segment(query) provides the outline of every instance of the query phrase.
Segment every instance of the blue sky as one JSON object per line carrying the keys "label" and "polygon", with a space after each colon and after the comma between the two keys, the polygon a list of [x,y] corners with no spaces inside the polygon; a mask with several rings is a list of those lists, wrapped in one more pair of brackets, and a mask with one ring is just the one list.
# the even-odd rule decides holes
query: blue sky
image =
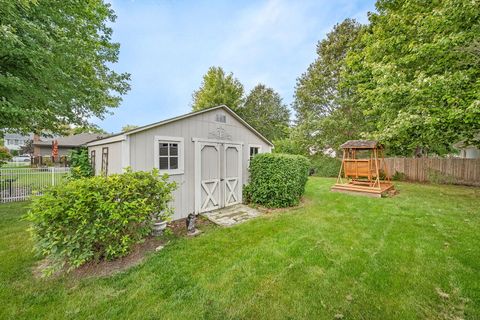
{"label": "blue sky", "polygon": [[296,78],[301,75],[314,60],[316,44],[337,23],[348,17],[355,18],[361,22],[367,22],[367,13],[374,10],[374,1],[346,0],[333,1],[323,0],[286,1],[282,0],[258,1],[131,1],[111,0],[112,5],[118,17],[113,27],[113,40],[121,44],[119,63],[113,67],[118,71],[131,73],[131,90],[123,99],[122,104],[103,120],[93,121],[109,132],[118,132],[124,124],[143,125],[191,111],[192,92],[200,86],[203,76],[210,66],[222,66],[226,72],[232,72],[244,85],[247,93],[259,82],[276,89],[288,105],[292,102]]}

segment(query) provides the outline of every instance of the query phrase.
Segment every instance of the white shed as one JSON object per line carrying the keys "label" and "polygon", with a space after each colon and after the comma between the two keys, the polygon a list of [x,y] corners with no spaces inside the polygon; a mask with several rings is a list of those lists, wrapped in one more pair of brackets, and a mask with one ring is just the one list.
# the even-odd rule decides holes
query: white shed
{"label": "white shed", "polygon": [[190,213],[200,213],[242,202],[242,187],[248,180],[248,168],[250,159],[254,154],[271,152],[273,144],[226,106],[219,106],[212,108],[190,113],[148,125],[92,142],[87,144],[92,165],[96,174],[103,174],[121,173],[125,167],[130,167],[135,171],[149,171],[157,167],[162,173],[168,173],[171,180],[176,181],[179,187],[174,194],[174,219],[184,218]]}

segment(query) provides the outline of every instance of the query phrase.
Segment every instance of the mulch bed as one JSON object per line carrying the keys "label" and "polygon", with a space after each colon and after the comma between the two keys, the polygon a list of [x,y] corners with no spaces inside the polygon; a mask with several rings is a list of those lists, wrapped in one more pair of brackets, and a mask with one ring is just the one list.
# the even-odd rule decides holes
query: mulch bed
{"label": "mulch bed", "polygon": [[[126,256],[111,261],[91,262],[85,264],[80,267],[69,272],[68,275],[75,279],[94,277],[103,277],[112,275],[116,273],[125,271],[132,267],[140,264],[148,254],[154,252],[157,247],[168,245],[168,236],[152,237],[145,238],[145,241],[134,245],[130,253]],[[175,237],[187,237],[186,223],[186,219],[181,219],[169,223],[168,227]],[[48,259],[43,259],[32,270],[35,277],[39,278],[42,277],[42,271],[50,265]],[[216,226],[206,218],[199,216],[196,221],[196,227],[204,232],[207,227]],[[66,269],[60,271],[52,276],[56,277],[66,274]]]}

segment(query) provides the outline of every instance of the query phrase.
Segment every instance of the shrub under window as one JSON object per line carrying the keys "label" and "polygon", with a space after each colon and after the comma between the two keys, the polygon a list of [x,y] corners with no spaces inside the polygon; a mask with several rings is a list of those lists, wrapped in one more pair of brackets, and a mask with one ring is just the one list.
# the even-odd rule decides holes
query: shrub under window
{"label": "shrub under window", "polygon": [[302,156],[281,154],[259,154],[252,158],[250,165],[250,183],[244,189],[244,200],[268,207],[285,207],[297,205],[301,197],[304,193],[309,171],[309,163],[308,159]]}
{"label": "shrub under window", "polygon": [[27,215],[27,219],[32,223],[32,231],[35,241],[35,249],[40,255],[48,256],[57,262],[56,267],[66,265],[71,269],[92,260],[112,259],[126,255],[134,244],[139,242],[151,233],[154,219],[169,220],[173,212],[168,204],[172,199],[172,192],[176,187],[175,183],[167,182],[168,176],[159,176],[157,169],[150,172],[133,172],[129,170],[123,174],[116,174],[108,176],[99,176],[77,179],[57,187],[53,187],[45,191],[43,195],[34,198],[31,209]]}

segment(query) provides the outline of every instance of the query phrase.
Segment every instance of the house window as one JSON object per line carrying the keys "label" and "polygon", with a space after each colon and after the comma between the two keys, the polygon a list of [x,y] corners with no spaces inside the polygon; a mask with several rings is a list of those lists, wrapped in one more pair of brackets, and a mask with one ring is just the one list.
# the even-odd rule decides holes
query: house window
{"label": "house window", "polygon": [[260,147],[258,146],[250,146],[249,150],[250,150],[249,157],[250,161],[256,154],[258,154],[260,150]]}
{"label": "house window", "polygon": [[95,175],[96,164],[96,160],[95,158],[96,154],[95,150],[92,150],[90,156],[90,161],[92,169],[92,170],[93,175]]}
{"label": "house window", "polygon": [[102,150],[102,163],[101,168],[102,174],[107,175],[108,173],[108,147],[103,147]]}
{"label": "house window", "polygon": [[183,174],[183,138],[175,137],[155,137],[155,160],[156,166],[160,171],[165,172],[169,174]]}
{"label": "house window", "polygon": [[224,114],[216,114],[216,122],[226,123],[226,115]]}

